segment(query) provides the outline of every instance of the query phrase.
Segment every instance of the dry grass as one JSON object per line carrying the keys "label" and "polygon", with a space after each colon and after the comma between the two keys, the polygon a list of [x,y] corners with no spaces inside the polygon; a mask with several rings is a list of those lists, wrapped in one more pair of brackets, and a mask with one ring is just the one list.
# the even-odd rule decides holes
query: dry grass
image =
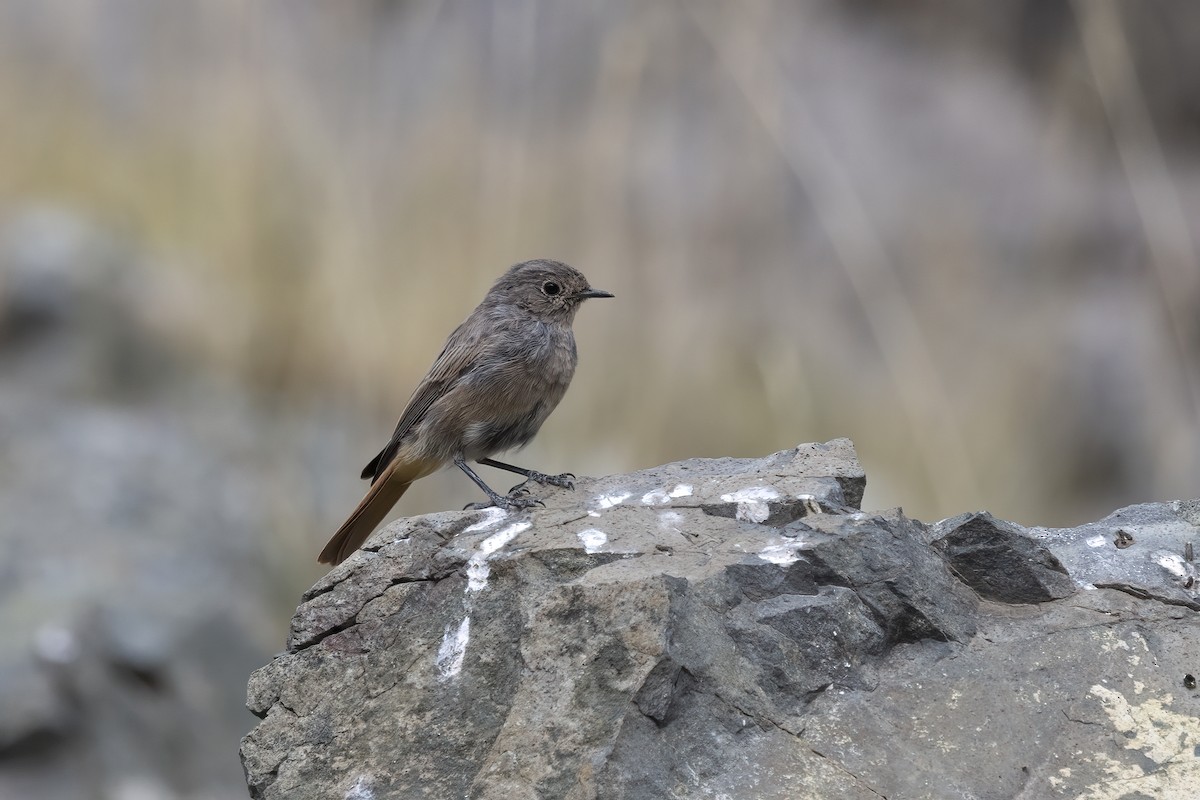
{"label": "dry grass", "polygon": [[[562,257],[620,299],[584,309],[577,326],[582,362],[576,383],[529,458],[549,468],[598,473],[697,455],[751,455],[845,434],[855,439],[872,480],[868,504],[898,504],[927,519],[981,507],[1028,522],[1072,523],[1136,500],[1193,494],[1200,468],[1196,350],[1195,167],[1174,168],[1149,119],[1115,6],[1078,3],[1081,38],[1066,37],[1059,61],[1070,78],[1040,94],[986,54],[915,44],[832,4],[627,4],[593,10],[521,1],[501,13],[486,4],[113,3],[10,3],[0,16],[0,212],[47,200],[79,209],[149,250],[167,285],[188,287],[158,308],[204,364],[302,404],[336,402],[377,415],[382,435],[446,335],[506,265],[531,256]],[[1077,105],[1103,101],[1117,146],[1075,114]]]}

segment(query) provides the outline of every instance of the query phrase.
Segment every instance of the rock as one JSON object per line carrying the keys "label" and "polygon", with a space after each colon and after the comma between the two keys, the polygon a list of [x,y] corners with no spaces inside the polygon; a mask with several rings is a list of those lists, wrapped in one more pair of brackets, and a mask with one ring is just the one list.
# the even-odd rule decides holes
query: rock
{"label": "rock", "polygon": [[933,543],[947,558],[952,569],[959,578],[983,597],[1003,603],[1038,603],[1069,596],[1076,588],[1066,570],[1051,551],[1027,535],[1015,524],[995,519],[984,512],[964,515],[941,522],[934,528],[940,533]]}
{"label": "rock", "polygon": [[[1024,529],[979,513],[927,527],[896,512],[858,512],[864,481],[849,441],[837,440],[751,460],[693,460],[628,475],[579,480],[576,491],[542,489],[546,508],[514,514],[492,509],[403,519],[376,533],[361,551],[328,573],[306,595],[292,622],[287,651],[250,677],[247,705],[262,720],[241,744],[247,781],[254,798],[655,798],[662,797],[849,798],[1119,796],[1185,797],[1172,787],[1196,786],[1200,727],[1192,708],[1198,636],[1184,543],[1195,537],[1200,503],[1134,507],[1080,530]],[[1134,544],[1113,545],[1118,529]]]}
{"label": "rock", "polygon": [[1032,528],[1029,533],[1043,544],[1063,563],[1078,586],[1087,589],[1108,588],[1194,610],[1199,610],[1196,563],[1189,554],[1196,546],[1200,524],[1200,500],[1135,505],[1119,510],[1099,521],[1071,529]]}

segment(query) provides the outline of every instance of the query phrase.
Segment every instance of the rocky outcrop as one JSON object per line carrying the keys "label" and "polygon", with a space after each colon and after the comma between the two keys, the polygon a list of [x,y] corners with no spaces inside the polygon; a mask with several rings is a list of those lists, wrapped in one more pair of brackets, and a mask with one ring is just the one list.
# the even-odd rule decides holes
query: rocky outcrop
{"label": "rocky outcrop", "polygon": [[263,721],[243,740],[242,757],[253,798],[896,798],[1127,797],[1185,798],[1200,779],[1194,672],[1200,671],[1192,541],[1200,523],[1200,502],[1137,506],[1076,530],[1026,529],[976,513],[928,526],[894,511],[872,514],[858,511],[865,480],[849,441],[839,440],[751,460],[693,460],[622,476],[580,480],[575,491],[542,489],[545,509],[512,514],[496,510],[436,514],[397,521],[308,591],[292,622],[287,651],[251,677],[248,705]]}

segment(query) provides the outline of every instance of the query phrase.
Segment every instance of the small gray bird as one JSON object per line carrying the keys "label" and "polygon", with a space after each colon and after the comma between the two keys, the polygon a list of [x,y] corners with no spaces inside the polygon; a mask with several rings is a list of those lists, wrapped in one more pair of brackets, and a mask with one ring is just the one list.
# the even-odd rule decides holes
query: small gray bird
{"label": "small gray bird", "polygon": [[571,488],[572,474],[550,475],[496,461],[489,456],[528,444],[562,398],[572,378],[578,358],[571,325],[580,304],[588,298],[612,297],[611,293],[591,288],[585,276],[566,264],[549,260],[533,260],[513,266],[496,282],[480,304],[449,337],[440,355],[413,393],[388,444],[365,467],[360,477],[373,481],[365,497],[324,548],[319,557],[320,563],[339,564],[360,546],[413,482],[453,462],[488,496],[490,502],[473,507],[526,508],[539,502],[518,485],[505,497],[492,490],[467,464],[469,460],[522,475],[529,481]]}

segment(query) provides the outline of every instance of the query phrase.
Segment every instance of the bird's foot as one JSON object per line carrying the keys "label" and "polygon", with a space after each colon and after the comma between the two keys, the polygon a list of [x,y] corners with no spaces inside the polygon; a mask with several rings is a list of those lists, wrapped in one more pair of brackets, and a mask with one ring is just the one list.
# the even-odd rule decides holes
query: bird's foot
{"label": "bird's foot", "polygon": [[515,509],[520,509],[529,508],[535,505],[546,506],[541,499],[531,496],[529,488],[523,484],[513,487],[503,499],[506,508]]}
{"label": "bird's foot", "polygon": [[486,502],[472,503],[465,506],[463,510],[479,510],[496,507],[511,511],[517,511],[545,505],[543,501],[529,495],[529,490],[522,485],[513,489],[505,496],[495,495]]}
{"label": "bird's foot", "polygon": [[513,487],[510,491],[510,495],[514,493],[519,489],[523,487],[531,481],[544,485],[549,485],[569,489],[574,489],[574,481],[576,477],[573,473],[564,473],[556,475],[549,475],[531,470],[525,481]]}
{"label": "bird's foot", "polygon": [[545,507],[545,503],[541,499],[524,494],[510,495],[504,497],[505,507],[511,510],[521,510],[539,506]]}

